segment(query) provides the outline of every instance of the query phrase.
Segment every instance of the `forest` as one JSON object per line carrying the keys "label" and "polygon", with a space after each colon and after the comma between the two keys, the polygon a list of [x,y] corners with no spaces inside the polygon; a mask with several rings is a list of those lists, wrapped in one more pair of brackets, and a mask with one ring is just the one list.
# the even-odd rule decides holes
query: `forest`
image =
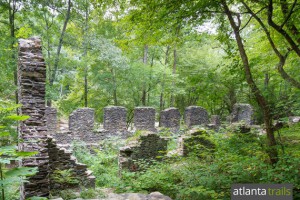
{"label": "forest", "polygon": [[[86,164],[96,178],[96,186],[93,190],[80,186],[80,197],[84,199],[105,198],[105,189],[109,188],[114,193],[149,193],[157,191],[173,199],[183,200],[220,199],[230,199],[230,188],[233,183],[293,183],[293,199],[300,199],[300,125],[288,119],[293,116],[300,116],[300,1],[291,0],[115,0],[0,0],[0,184],[0,200],[20,199],[19,187],[31,176],[35,174],[37,169],[16,166],[11,163],[36,154],[17,150],[19,143],[17,125],[29,117],[20,115],[16,111],[22,107],[18,98],[18,77],[17,70],[18,62],[19,40],[38,37],[42,42],[43,57],[46,65],[45,105],[57,108],[59,124],[65,122],[75,109],[87,107],[95,110],[95,125],[100,128],[104,122],[104,108],[108,106],[124,106],[127,110],[127,128],[133,126],[135,107],[153,107],[156,111],[156,121],[159,121],[160,112],[171,107],[178,108],[182,116],[187,106],[200,106],[208,111],[209,116],[218,115],[223,123],[218,131],[210,130],[205,127],[196,127],[207,132],[206,136],[213,145],[213,150],[204,145],[189,156],[165,156],[159,161],[139,161],[145,170],[132,172],[122,171],[120,176],[118,164],[119,148],[129,141],[137,138],[143,131],[136,131],[131,138],[124,140],[112,137],[101,141],[101,150],[96,150],[93,154],[81,141],[72,141],[73,153],[80,162]],[[252,122],[263,131],[252,128],[249,133],[243,134],[237,127],[228,123],[228,117],[233,112],[235,103],[251,104],[253,111]],[[189,130],[182,122],[179,131],[173,134],[167,130],[159,131],[158,135],[170,137],[168,151],[176,150],[178,137]],[[54,191],[47,197],[33,197],[29,199],[43,199],[59,197],[65,200],[78,198],[70,188],[60,191]],[[66,182],[76,182],[69,173],[61,170],[60,174]]]}

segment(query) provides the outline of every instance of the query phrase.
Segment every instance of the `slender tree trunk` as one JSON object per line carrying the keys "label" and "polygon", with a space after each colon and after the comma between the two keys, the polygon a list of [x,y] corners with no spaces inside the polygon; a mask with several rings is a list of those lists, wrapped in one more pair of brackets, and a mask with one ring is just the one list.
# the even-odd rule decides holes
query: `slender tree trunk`
{"label": "slender tree trunk", "polygon": [[[14,43],[15,45],[15,14],[17,10],[16,9],[16,1],[14,0],[9,0],[8,10],[9,12],[9,26],[10,30],[11,46],[10,45],[11,51],[11,57],[13,62],[15,62],[16,58],[15,53],[14,49],[15,51]],[[17,68],[18,67],[14,66],[14,83],[16,87],[17,85]],[[15,100],[17,105],[19,101],[18,99],[18,95],[16,90],[15,92]]]}
{"label": "slender tree trunk", "polygon": [[170,46],[167,46],[165,57],[165,63],[163,77],[161,86],[162,88],[160,96],[160,110],[161,112],[164,108],[164,96],[165,84],[166,70],[169,60],[169,54]]}
{"label": "slender tree trunk", "polygon": [[[247,10],[258,22],[263,29],[272,48],[277,57],[278,57],[279,61],[277,65],[277,69],[282,78],[288,82],[295,87],[299,89],[300,89],[300,82],[295,79],[288,74],[284,69],[284,66],[286,61],[287,55],[286,56],[282,55],[276,46],[271,36],[269,31],[265,25],[262,21],[250,8],[244,1],[241,1],[244,6],[245,6]],[[272,5],[270,9],[269,7],[268,19],[269,23],[273,23],[273,26],[277,26],[272,22],[272,14],[273,10]]]}
{"label": "slender tree trunk", "polygon": [[170,107],[173,107],[175,102],[174,92],[175,88],[175,81],[174,77],[176,73],[177,61],[177,53],[176,46],[173,51],[173,58],[174,56],[173,65],[172,73],[173,75],[172,86],[172,90],[170,98]]}
{"label": "slender tree trunk", "polygon": [[294,23],[289,20],[293,12],[295,12],[294,9],[296,5],[297,1],[298,0],[295,0],[290,9],[289,10],[288,2],[285,0],[280,0],[281,9],[283,16],[284,14],[285,19],[284,24],[280,26],[282,27],[286,24],[287,27],[290,32],[296,37],[296,42],[297,40],[298,44],[300,43],[300,39],[299,35],[300,33],[296,26],[295,27]]}
{"label": "slender tree trunk", "polygon": [[116,73],[114,69],[111,69],[111,71],[113,79],[113,95],[114,105],[116,106],[118,105],[117,92],[117,88],[116,77]]}
{"label": "slender tree trunk", "polygon": [[[146,99],[147,93],[146,88],[146,84],[144,81],[143,85],[142,94],[142,105],[145,106],[146,106]],[[143,62],[146,66],[147,65],[148,51],[148,45],[144,45],[144,49]]]}
{"label": "slender tree trunk", "polygon": [[300,49],[299,47],[290,35],[284,30],[282,26],[277,25],[273,20],[273,1],[271,0],[269,0],[268,11],[268,24],[272,27],[285,38],[285,39],[290,45],[297,55],[300,57]]}
{"label": "slender tree trunk", "polygon": [[[87,43],[88,27],[89,11],[88,7],[88,3],[86,0],[85,4],[86,2],[85,9],[86,7],[85,14],[85,20],[84,35],[83,41],[84,41],[83,47],[84,45],[84,52],[83,57],[86,58],[87,54]],[[88,67],[86,64],[84,71],[84,106],[87,107],[88,107]]]}
{"label": "slender tree trunk", "polygon": [[[65,19],[61,33],[57,49],[55,60],[54,62],[52,75],[49,83],[50,87],[52,87],[54,82],[55,81],[58,68],[59,61],[61,49],[63,44],[63,41],[66,29],[67,26],[70,18],[71,6],[71,0],[68,0],[68,6],[66,15]],[[51,106],[51,100],[49,100],[49,106]]]}
{"label": "slender tree trunk", "polygon": [[271,112],[268,104],[266,100],[259,89],[256,85],[253,79],[247,54],[243,44],[241,36],[240,37],[239,27],[236,23],[233,18],[233,16],[226,2],[226,0],[221,0],[222,5],[227,16],[229,20],[231,26],[234,32],[235,37],[238,47],[241,59],[242,59],[244,70],[247,82],[259,106],[263,113],[265,127],[267,135],[268,145],[268,150],[267,152],[269,156],[271,163],[274,164],[278,162],[278,152],[276,146],[276,142],[273,129]]}

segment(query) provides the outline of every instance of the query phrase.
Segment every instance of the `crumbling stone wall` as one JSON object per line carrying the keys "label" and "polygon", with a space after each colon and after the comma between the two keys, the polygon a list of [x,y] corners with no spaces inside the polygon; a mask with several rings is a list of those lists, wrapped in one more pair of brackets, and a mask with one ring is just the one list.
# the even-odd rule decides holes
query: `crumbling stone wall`
{"label": "crumbling stone wall", "polygon": [[54,134],[56,132],[57,128],[57,109],[52,107],[46,107],[45,114],[46,121],[48,133],[50,134]]}
{"label": "crumbling stone wall", "polygon": [[160,117],[159,126],[162,127],[168,128],[171,130],[169,131],[175,132],[179,131],[180,127],[180,122],[181,116],[179,110],[176,108],[169,108],[162,111],[161,110]]}
{"label": "crumbling stone wall", "polygon": [[161,156],[166,153],[167,149],[168,140],[166,138],[162,138],[158,135],[154,133],[148,132],[148,133],[141,135],[137,143],[127,146],[120,148],[119,157],[119,165],[120,169],[127,169],[130,171],[135,171],[140,170],[140,167],[139,167],[137,162],[134,161],[143,160],[149,161],[152,160],[158,160],[160,155]]}
{"label": "crumbling stone wall", "polygon": [[138,130],[155,131],[156,131],[155,126],[155,109],[151,107],[138,107],[134,109],[134,125],[137,131]]}
{"label": "crumbling stone wall", "polygon": [[201,129],[193,129],[188,131],[188,133],[182,136],[178,139],[179,141],[179,153],[183,156],[187,156],[192,153],[193,154],[200,157],[204,154],[208,153],[213,152],[216,146],[215,145],[209,137],[209,136],[205,130]]}
{"label": "crumbling stone wall", "polygon": [[109,132],[126,132],[127,130],[127,110],[125,107],[117,106],[109,106],[104,108],[104,115],[103,124],[103,128]]}
{"label": "crumbling stone wall", "polygon": [[253,110],[251,105],[249,104],[242,104],[238,103],[233,106],[233,110],[230,117],[231,117],[231,123],[243,121],[246,123],[244,124],[250,125],[252,124],[252,120]]}
{"label": "crumbling stone wall", "polygon": [[207,125],[208,128],[213,129],[216,131],[218,131],[221,125],[221,119],[219,115],[212,115],[211,118],[210,124]]}
{"label": "crumbling stone wall", "polygon": [[17,74],[18,78],[18,96],[19,102],[23,106],[19,109],[19,113],[23,115],[29,115],[30,117],[28,120],[24,121],[19,124],[19,136],[22,141],[19,145],[19,149],[23,151],[38,151],[38,154],[34,157],[23,159],[21,165],[31,167],[38,167],[38,173],[30,178],[28,183],[25,183],[21,188],[21,200],[31,196],[48,196],[49,192],[49,185],[48,172],[49,170],[48,165],[49,159],[48,161],[47,141],[46,143],[47,135],[47,131],[46,122],[44,117],[45,111],[45,92],[46,72],[46,68],[42,53],[41,43],[40,39],[34,38],[26,40],[19,39],[18,68]]}
{"label": "crumbling stone wall", "polygon": [[209,119],[207,111],[203,108],[198,106],[190,106],[186,108],[185,111],[184,117],[185,123],[189,128],[196,125],[205,125],[209,123]]}
{"label": "crumbling stone wall", "polygon": [[76,110],[69,116],[69,130],[72,131],[79,133],[81,132],[92,131],[94,127],[94,109],[88,108],[80,108]]}
{"label": "crumbling stone wall", "polygon": [[[47,140],[49,155],[49,167],[50,175],[49,173],[50,183],[50,189],[63,189],[70,188],[78,186],[78,184],[90,187],[95,187],[95,177],[93,176],[91,171],[87,170],[87,166],[84,164],[78,163],[75,157],[72,156],[72,151],[67,150],[63,148],[59,148],[56,143],[56,142],[52,137],[48,137]],[[65,171],[70,169],[70,176],[67,181],[59,180],[63,178],[61,172]]]}
{"label": "crumbling stone wall", "polygon": [[[86,166],[77,163],[73,160],[69,158],[70,153],[58,148],[55,142],[47,136],[48,133],[45,114],[45,96],[46,68],[45,63],[42,55],[41,40],[37,38],[33,38],[25,40],[19,40],[18,69],[17,73],[18,77],[18,99],[22,106],[19,110],[19,113],[23,115],[30,115],[29,119],[19,123],[19,138],[21,142],[19,144],[19,149],[23,151],[35,151],[39,152],[35,156],[21,160],[21,166],[33,167],[37,167],[38,171],[35,175],[30,177],[27,182],[23,184],[20,190],[21,200],[32,196],[47,197],[50,191],[54,186],[53,181],[50,176],[55,170],[66,169],[72,169],[75,175],[88,182],[94,184],[93,178],[88,172],[87,174]],[[63,185],[60,189],[64,189]]]}

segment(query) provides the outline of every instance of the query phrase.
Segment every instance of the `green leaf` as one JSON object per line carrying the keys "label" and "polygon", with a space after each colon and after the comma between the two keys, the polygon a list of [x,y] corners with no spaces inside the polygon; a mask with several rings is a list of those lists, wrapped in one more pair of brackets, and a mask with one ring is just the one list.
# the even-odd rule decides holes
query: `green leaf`
{"label": "green leaf", "polygon": [[31,176],[37,173],[37,168],[22,167],[19,167],[11,169],[5,173],[5,176],[7,179],[13,177],[18,177]]}
{"label": "green leaf", "polygon": [[47,198],[43,197],[31,197],[29,198],[25,200],[47,200]]}
{"label": "green leaf", "polygon": [[18,151],[16,152],[16,156],[23,157],[27,157],[35,155],[39,152],[36,151],[32,152]]}
{"label": "green leaf", "polygon": [[6,119],[9,119],[17,121],[22,121],[26,120],[30,118],[30,116],[24,115],[9,115],[11,116],[7,116]]}
{"label": "green leaf", "polygon": [[10,135],[10,133],[8,132],[0,132],[0,137],[5,137]]}

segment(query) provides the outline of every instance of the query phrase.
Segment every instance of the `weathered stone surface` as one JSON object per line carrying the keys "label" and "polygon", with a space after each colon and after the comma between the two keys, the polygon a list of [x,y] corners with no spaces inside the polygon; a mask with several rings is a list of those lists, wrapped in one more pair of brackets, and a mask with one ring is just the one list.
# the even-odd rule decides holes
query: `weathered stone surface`
{"label": "weathered stone surface", "polygon": [[251,105],[249,104],[242,104],[238,103],[240,104],[235,104],[233,107],[233,112],[231,114],[231,123],[237,122],[241,122],[242,121],[246,124],[250,125],[252,124],[252,120],[253,110]]}
{"label": "weathered stone surface", "polygon": [[168,140],[157,135],[157,134],[149,132],[146,132],[140,136],[137,143],[127,146],[120,148],[119,157],[119,165],[120,169],[127,169],[130,171],[135,171],[140,170],[140,168],[136,162],[133,161],[141,160],[141,159],[150,161],[151,160],[156,160],[160,158],[158,157],[166,154],[167,148]]}
{"label": "weathered stone surface", "polygon": [[69,117],[69,130],[80,133],[78,132],[92,131],[94,127],[94,109],[88,108],[82,108],[75,110]]}
{"label": "weathered stone surface", "polygon": [[21,165],[26,166],[37,167],[39,172],[35,175],[29,178],[28,183],[25,183],[21,188],[21,195],[20,199],[24,199],[33,196],[48,196],[49,192],[49,179],[47,178],[48,174],[48,155],[46,138],[47,130],[45,116],[45,90],[46,68],[42,53],[41,40],[37,38],[32,38],[27,40],[19,39],[18,66],[17,74],[18,78],[18,96],[19,102],[23,106],[19,109],[19,113],[23,115],[29,115],[30,117],[28,120],[20,122],[19,129],[19,136],[22,141],[19,145],[19,149],[23,151],[36,151],[40,152],[36,156],[28,158],[22,160]]}
{"label": "weathered stone surface", "polygon": [[[78,163],[76,159],[71,156],[73,151],[69,151],[63,148],[58,147],[55,140],[49,136],[47,138],[47,144],[49,155],[49,172],[50,189],[63,189],[76,187],[80,184],[89,187],[95,187],[95,177],[93,176],[91,171],[87,170],[87,166],[84,164]],[[77,183],[65,181],[60,180],[59,182],[57,178],[59,174],[58,172],[65,171],[69,171],[71,176],[68,178],[70,181],[70,177],[72,177],[72,180],[76,180]]]}
{"label": "weathered stone surface", "polygon": [[52,107],[46,107],[45,114],[46,122],[47,126],[47,130],[49,134],[54,134],[56,132],[57,128],[57,109]]}
{"label": "weathered stone surface", "polygon": [[211,120],[210,124],[207,125],[207,127],[216,131],[218,131],[221,125],[221,120],[219,115],[213,115],[211,116]]}
{"label": "weathered stone surface", "polygon": [[133,193],[117,194],[112,194],[114,193],[109,194],[107,198],[101,199],[104,200],[172,200],[171,198],[162,194],[158,192],[152,192],[154,193],[146,194]]}
{"label": "weathered stone surface", "polygon": [[185,123],[189,128],[193,126],[201,125],[205,125],[209,123],[209,119],[207,111],[203,108],[198,106],[190,106],[185,109],[185,113],[184,117]]}
{"label": "weathered stone surface", "polygon": [[296,124],[294,123],[299,123],[300,121],[300,116],[290,116],[289,119],[289,123]]}
{"label": "weathered stone surface", "polygon": [[125,107],[117,106],[109,106],[104,108],[104,111],[103,128],[106,130],[110,132],[127,132],[127,110]]}
{"label": "weathered stone surface", "polygon": [[155,109],[151,107],[138,107],[134,109],[134,125],[137,131],[138,130],[155,131],[156,131],[155,126]]}
{"label": "weathered stone surface", "polygon": [[200,157],[203,152],[213,152],[215,148],[215,144],[210,140],[209,136],[205,130],[203,129],[193,129],[188,131],[188,133],[182,136],[178,139],[179,141],[179,154],[184,155],[182,156],[187,156],[191,153],[192,153]]}
{"label": "weathered stone surface", "polygon": [[[33,196],[44,197],[48,196],[51,188],[52,189],[60,184],[50,177],[57,170],[68,170],[72,169],[74,176],[80,178],[81,183],[87,183],[92,186],[94,184],[95,178],[89,173],[87,174],[86,166],[78,163],[71,156],[72,153],[58,147],[51,137],[47,137],[49,127],[46,123],[46,118],[57,113],[50,109],[47,111],[48,117],[45,116],[45,88],[46,68],[42,54],[41,43],[40,39],[34,38],[26,40],[19,40],[18,81],[18,98],[22,106],[19,110],[19,114],[31,116],[28,120],[20,122],[19,127],[19,136],[20,138],[19,149],[23,151],[37,151],[38,153],[34,156],[22,160],[20,164],[27,167],[35,167],[39,170],[35,175],[30,177],[26,183],[21,186],[20,200]],[[52,117],[47,121],[53,123],[52,125],[56,127],[56,118],[55,121]],[[56,189],[63,189],[66,185],[61,185]]]}
{"label": "weathered stone surface", "polygon": [[159,126],[162,127],[168,128],[171,130],[169,131],[175,132],[179,131],[180,127],[180,122],[181,116],[179,110],[176,108],[169,108],[162,111],[161,110],[160,117]]}

